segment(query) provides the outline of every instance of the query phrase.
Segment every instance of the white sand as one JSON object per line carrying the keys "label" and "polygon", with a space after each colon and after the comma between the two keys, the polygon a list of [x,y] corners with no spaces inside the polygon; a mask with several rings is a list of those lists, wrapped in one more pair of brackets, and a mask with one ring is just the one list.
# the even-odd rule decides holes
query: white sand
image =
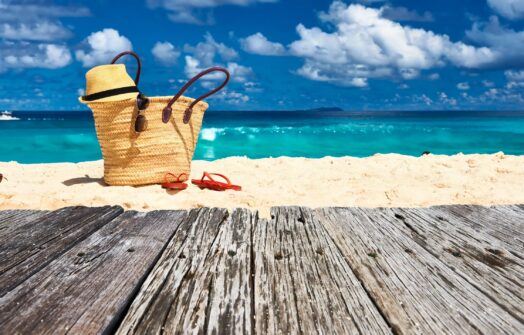
{"label": "white sand", "polygon": [[460,155],[450,156],[430,155],[418,158],[393,154],[361,158],[352,157],[312,159],[288,157],[253,160],[240,157],[233,157],[212,162],[194,161],[191,178],[199,178],[203,171],[216,172],[228,175],[233,183],[240,184],[244,189],[240,192],[231,191],[221,192],[202,190],[190,184],[187,190],[179,192],[168,192],[157,185],[138,187],[112,187],[103,185],[103,161],[94,162],[26,165],[14,162],[0,163],[0,171],[8,180],[0,183],[0,209],[30,208],[35,209],[53,209],[73,205],[99,206],[109,204],[122,206],[127,209],[145,210],[191,208],[206,206],[233,208],[244,207],[259,209],[262,216],[268,216],[270,207],[277,205],[301,205],[313,207],[336,206],[405,206],[416,207],[447,204],[524,204],[524,156],[509,156],[500,153],[492,155]]}

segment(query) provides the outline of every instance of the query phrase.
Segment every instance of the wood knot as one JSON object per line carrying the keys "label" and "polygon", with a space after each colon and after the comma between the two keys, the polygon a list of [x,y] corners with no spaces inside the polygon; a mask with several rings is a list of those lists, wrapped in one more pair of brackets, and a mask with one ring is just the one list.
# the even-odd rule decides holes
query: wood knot
{"label": "wood knot", "polygon": [[395,218],[396,218],[400,220],[405,220],[405,217],[397,213],[394,214]]}
{"label": "wood knot", "polygon": [[453,248],[445,248],[444,250],[448,252],[454,256],[455,257],[462,257],[462,252],[461,254],[460,250]]}
{"label": "wood knot", "polygon": [[378,256],[379,255],[375,252],[369,252],[367,255],[372,258],[377,258]]}
{"label": "wood knot", "polygon": [[232,257],[236,255],[237,254],[236,251],[232,250],[229,250],[228,253],[228,255]]}
{"label": "wood knot", "polygon": [[486,251],[490,253],[498,256],[502,256],[503,255],[503,251],[496,249],[489,248],[485,248]]}

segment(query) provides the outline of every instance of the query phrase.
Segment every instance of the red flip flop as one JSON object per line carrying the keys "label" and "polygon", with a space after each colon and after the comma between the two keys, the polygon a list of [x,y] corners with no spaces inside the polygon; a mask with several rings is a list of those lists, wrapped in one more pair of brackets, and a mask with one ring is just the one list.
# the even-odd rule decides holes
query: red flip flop
{"label": "red flip flop", "polygon": [[[201,188],[206,188],[218,191],[233,190],[237,191],[241,191],[241,186],[233,185],[227,177],[221,174],[204,172],[201,179],[193,179],[191,182]],[[225,183],[216,181],[210,176],[212,175],[217,176],[222,178],[227,182]]]}
{"label": "red flip flop", "polygon": [[[168,189],[171,190],[183,190],[185,189],[189,186],[181,180],[183,176],[185,176],[187,181],[188,175],[189,174],[183,173],[182,173],[178,176],[172,173],[169,172],[164,175],[164,183],[161,184],[162,188]],[[169,182],[167,177],[171,177],[175,178],[175,182]]]}

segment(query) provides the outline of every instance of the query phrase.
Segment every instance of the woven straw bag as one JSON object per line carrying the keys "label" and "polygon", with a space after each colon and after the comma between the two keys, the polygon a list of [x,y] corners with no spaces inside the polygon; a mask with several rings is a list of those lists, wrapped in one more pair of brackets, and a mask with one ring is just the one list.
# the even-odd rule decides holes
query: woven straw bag
{"label": "woven straw bag", "polygon": [[[117,101],[91,101],[87,103],[94,115],[96,131],[104,161],[104,181],[110,185],[141,185],[162,183],[167,172],[173,173],[177,175],[184,173],[182,181],[189,175],[191,163],[201,127],[204,114],[209,105],[201,100],[217,92],[225,86],[229,79],[229,73],[223,68],[211,68],[199,74],[187,82],[174,97],[167,96],[146,98],[149,102],[145,110],[138,110],[138,101],[139,97]],[[202,76],[215,71],[226,73],[226,79],[220,86],[197,99],[193,99],[182,96],[183,92]],[[112,64],[123,55],[133,55],[139,64],[135,84],[138,84],[140,72],[140,59],[133,52],[124,52],[113,59]]]}

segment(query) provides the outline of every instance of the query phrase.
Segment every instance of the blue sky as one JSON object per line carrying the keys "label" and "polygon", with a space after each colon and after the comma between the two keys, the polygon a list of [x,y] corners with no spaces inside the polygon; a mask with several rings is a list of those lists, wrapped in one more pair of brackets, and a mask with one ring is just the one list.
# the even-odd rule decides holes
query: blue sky
{"label": "blue sky", "polygon": [[[443,0],[435,1],[397,0],[323,1],[301,0],[96,0],[87,1],[33,0],[0,1],[0,110],[73,110],[86,109],[76,99],[85,86],[84,74],[90,67],[108,62],[119,51],[132,48],[143,58],[143,71],[140,88],[147,95],[171,95],[187,79],[205,67],[220,65],[230,69],[233,79],[227,90],[209,100],[213,109],[232,110],[283,110],[335,106],[350,110],[435,110],[460,109],[521,110],[524,105],[524,0]],[[188,93],[195,97],[217,82],[203,81]],[[132,73],[134,66],[130,60],[127,64]]]}

